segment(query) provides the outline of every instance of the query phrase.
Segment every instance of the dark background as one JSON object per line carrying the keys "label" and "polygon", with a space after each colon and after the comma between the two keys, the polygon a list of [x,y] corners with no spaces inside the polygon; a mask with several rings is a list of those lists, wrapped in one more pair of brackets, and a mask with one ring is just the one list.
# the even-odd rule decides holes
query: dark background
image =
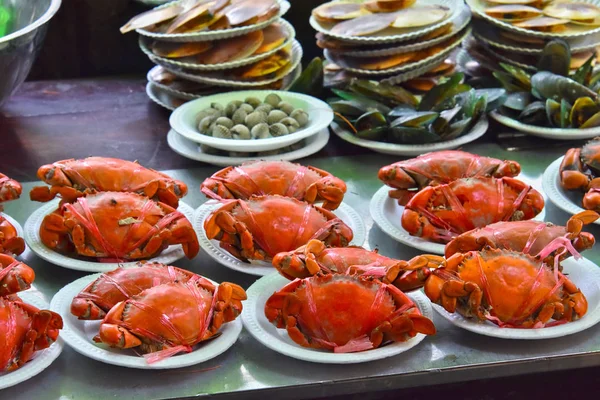
{"label": "dark background", "polygon": [[[144,75],[153,65],[138,47],[138,35],[134,31],[123,36],[118,29],[132,17],[152,7],[131,0],[63,0],[61,8],[50,22],[45,43],[27,80],[57,79],[125,75]],[[308,63],[313,57],[323,55],[315,43],[315,32],[308,22],[311,10],[325,1],[317,0],[291,0],[292,7],[284,17],[295,27],[298,39],[304,49],[304,64]]]}

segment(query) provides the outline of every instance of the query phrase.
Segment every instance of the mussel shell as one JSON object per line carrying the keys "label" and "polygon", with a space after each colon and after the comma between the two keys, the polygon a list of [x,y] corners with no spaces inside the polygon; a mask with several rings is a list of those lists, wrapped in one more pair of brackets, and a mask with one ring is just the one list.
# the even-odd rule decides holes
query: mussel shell
{"label": "mussel shell", "polygon": [[537,101],[529,104],[522,110],[518,117],[518,120],[526,124],[533,125],[546,125],[548,119],[546,111],[547,111],[545,103],[541,101]]}
{"label": "mussel shell", "polygon": [[357,119],[355,123],[355,127],[357,131],[363,131],[368,130],[379,127],[387,127],[387,121],[385,115],[377,111],[371,111],[362,115]]}
{"label": "mussel shell", "polygon": [[600,112],[598,112],[588,119],[585,123],[580,126],[580,129],[586,129],[600,126]]}
{"label": "mussel shell", "polygon": [[459,137],[463,134],[468,131],[474,119],[469,117],[462,120],[455,122],[450,125],[447,133],[442,136],[443,140],[450,140]]}
{"label": "mussel shell", "polygon": [[588,120],[597,113],[600,112],[600,108],[595,101],[588,97],[581,97],[574,103],[570,113],[569,118],[570,123],[574,128],[578,128],[584,124]]}
{"label": "mussel shell", "polygon": [[550,125],[556,127],[560,127],[561,123],[560,111],[561,105],[560,103],[552,99],[548,99],[545,105],[546,115]]}
{"label": "mussel shell", "polygon": [[509,21],[518,21],[525,20],[537,17],[542,15],[542,11],[534,7],[529,6],[520,4],[505,4],[507,5],[502,5],[491,7],[485,9],[485,13],[489,16],[499,19]]}
{"label": "mussel shell", "polygon": [[550,99],[559,100],[564,99],[570,103],[574,103],[579,97],[590,97],[595,100],[597,99],[598,95],[590,89],[580,84],[569,78],[543,71],[532,76],[532,91],[535,96],[542,99]]}
{"label": "mussel shell", "polygon": [[347,117],[358,117],[366,112],[367,112],[367,108],[362,104],[356,101],[348,100],[340,100],[329,103],[334,112],[341,114]]}
{"label": "mussel shell", "polygon": [[565,99],[561,99],[560,116],[560,127],[562,128],[566,128],[570,126],[570,122],[569,119],[570,113],[572,106]]}
{"label": "mussel shell", "polygon": [[356,136],[362,139],[376,141],[380,141],[385,138],[388,131],[388,126],[383,126],[356,132]]}
{"label": "mussel shell", "polygon": [[542,54],[538,62],[537,67],[538,71],[547,71],[559,75],[568,76],[569,74],[571,59],[571,54],[569,46],[567,43],[561,40],[553,40],[544,46]]}
{"label": "mussel shell", "polygon": [[430,129],[433,132],[441,136],[443,136],[448,133],[451,123],[462,110],[462,105],[458,105],[453,108],[445,110],[440,113],[438,118],[431,124]]}
{"label": "mussel shell", "polygon": [[524,70],[516,66],[510,64],[504,63],[499,63],[500,66],[511,76],[517,81],[520,86],[527,90],[531,89],[531,75]]}
{"label": "mussel shell", "polygon": [[330,32],[337,35],[344,36],[365,36],[373,34],[388,28],[396,19],[395,14],[390,13],[388,14],[369,14],[350,20],[339,23],[332,28]]}
{"label": "mussel shell", "polygon": [[498,108],[502,106],[505,102],[507,98],[506,90],[499,88],[485,88],[481,89],[475,89],[475,95],[479,97],[485,97],[487,103],[486,112],[489,112]]}
{"label": "mussel shell", "polygon": [[435,112],[431,112],[427,111],[423,112],[414,111],[413,113],[398,118],[391,122],[391,126],[394,127],[398,126],[415,127],[423,127],[427,126],[435,121],[438,117],[439,113]]}
{"label": "mussel shell", "polygon": [[405,144],[423,144],[437,142],[441,140],[441,137],[425,128],[418,128],[398,126],[389,128],[388,135],[389,140],[394,143]]}
{"label": "mussel shell", "polygon": [[579,67],[571,77],[575,81],[585,86],[591,85],[591,81],[593,77],[593,65],[596,58],[596,54],[592,54],[586,61],[584,64]]}
{"label": "mussel shell", "polygon": [[348,87],[352,92],[366,96],[388,106],[395,106],[401,104],[408,104],[414,107],[418,104],[417,98],[411,93],[400,87],[381,82],[379,83],[371,81],[353,78]]}
{"label": "mussel shell", "polygon": [[522,111],[531,103],[532,97],[531,92],[517,92],[508,94],[503,106],[512,110],[518,111]]}
{"label": "mussel shell", "polygon": [[356,93],[338,89],[331,89],[333,93],[345,100],[351,101],[362,104],[366,109],[377,110],[384,114],[387,114],[391,111],[389,107],[379,102],[361,94]]}
{"label": "mussel shell", "polygon": [[447,98],[451,97],[456,94],[456,88],[464,78],[464,74],[458,73],[452,76],[445,82],[436,86],[424,95],[419,104],[418,109],[420,111],[429,111],[435,106],[443,101]]}

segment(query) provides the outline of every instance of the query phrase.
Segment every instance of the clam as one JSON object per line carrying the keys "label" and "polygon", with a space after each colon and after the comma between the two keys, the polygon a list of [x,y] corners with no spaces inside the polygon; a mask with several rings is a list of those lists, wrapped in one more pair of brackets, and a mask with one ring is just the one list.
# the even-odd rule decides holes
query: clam
{"label": "clam", "polygon": [[261,100],[259,98],[252,96],[245,98],[244,103],[249,104],[256,110],[256,108],[262,104]]}
{"label": "clam", "polygon": [[284,112],[280,110],[273,110],[268,114],[267,121],[265,121],[269,124],[274,124],[287,117],[289,115]]}
{"label": "clam", "polygon": [[269,130],[270,134],[274,137],[277,137],[289,134],[289,131],[285,125],[281,123],[275,123],[271,125],[270,124]]}
{"label": "clam", "polygon": [[253,138],[250,132],[250,129],[243,125],[239,124],[234,126],[230,129],[230,130],[234,139],[244,140],[248,140]]}
{"label": "clam", "polygon": [[281,69],[291,62],[290,53],[283,51],[278,51],[278,52],[243,69],[240,75],[243,78],[256,78],[268,75]]}
{"label": "clam", "polygon": [[391,26],[396,19],[396,15],[393,12],[388,14],[370,14],[336,24],[330,31],[333,34],[345,36],[367,36],[381,31]]}
{"label": "clam", "polygon": [[221,104],[216,102],[212,102],[210,105],[210,108],[219,112],[219,114],[220,114],[224,113],[224,109],[225,107]]}
{"label": "clam", "polygon": [[281,23],[274,23],[265,28],[262,32],[263,34],[263,41],[261,45],[253,54],[262,54],[272,50],[283,44],[288,38],[288,32],[285,28]]}
{"label": "clam", "polygon": [[242,103],[239,107],[239,109],[241,109],[247,113],[248,114],[254,111],[254,107],[251,105],[247,103]]}
{"label": "clam", "polygon": [[569,20],[561,19],[557,19],[549,17],[539,17],[528,20],[514,23],[513,25],[520,28],[533,30],[543,32],[559,32],[565,29],[565,24],[569,23]]}
{"label": "clam", "polygon": [[264,113],[259,111],[255,111],[247,115],[244,122],[247,127],[251,129],[255,126],[262,123],[266,123],[267,121],[267,114]]}
{"label": "clam", "polygon": [[196,57],[196,61],[201,64],[208,64],[212,65],[222,63],[230,62],[246,58],[253,54],[261,45],[263,42],[263,35],[262,31],[254,31],[241,36],[234,37],[229,39],[222,40],[215,42],[213,48],[206,52],[200,54]]}
{"label": "clam", "polygon": [[290,117],[287,117],[280,120],[279,123],[285,125],[289,132],[289,133],[293,133],[297,131],[300,127],[300,126],[299,122],[295,119]]}
{"label": "clam", "polygon": [[508,5],[503,5],[491,7],[485,9],[485,13],[489,16],[494,18],[503,20],[508,21],[521,21],[526,20],[537,17],[542,15],[542,11],[534,7],[529,6],[525,5],[513,4],[506,4]]}
{"label": "clam", "polygon": [[196,116],[196,120],[199,122],[205,118],[206,117],[211,116],[215,117],[215,119],[219,117],[220,116],[218,111],[212,108],[208,108],[201,110]]}
{"label": "clam", "polygon": [[225,14],[231,26],[247,25],[258,22],[261,17],[267,14],[272,14],[274,9],[275,13],[280,9],[278,3],[274,0],[243,0],[235,3],[229,8]]}
{"label": "clam", "polygon": [[232,117],[242,103],[242,102],[238,100],[234,100],[234,101],[229,102],[225,107],[224,111],[226,116],[230,118],[232,118]]}
{"label": "clam", "polygon": [[262,104],[255,108],[255,111],[260,111],[265,113],[268,114],[272,111],[274,107],[273,107],[269,104],[265,103],[262,103]]}
{"label": "clam", "polygon": [[412,6],[417,0],[372,0],[364,3],[365,8],[370,11],[375,13],[380,12],[391,12],[400,10]]}
{"label": "clam", "polygon": [[341,2],[334,2],[326,3],[312,10],[312,16],[320,22],[329,23],[345,20],[353,19],[369,13],[369,12],[361,3],[339,1]]}
{"label": "clam", "polygon": [[212,116],[207,116],[203,118],[199,121],[198,127],[199,131],[204,134],[210,135],[211,133],[211,127],[216,118]]}
{"label": "clam", "polygon": [[176,17],[185,10],[184,3],[177,3],[166,7],[150,10],[142,13],[135,16],[119,29],[122,34],[138,29],[151,27],[157,24],[168,21]]}
{"label": "clam", "polygon": [[447,7],[439,5],[424,5],[422,6],[417,6],[401,10],[393,14],[396,16],[395,21],[392,23],[392,27],[397,28],[410,28],[426,26],[434,24],[444,20],[450,15],[450,9]]}
{"label": "clam", "polygon": [[599,8],[593,4],[580,2],[556,2],[549,5],[543,9],[543,13],[548,16],[559,19],[563,19],[585,23],[593,23],[596,19],[600,17],[600,8]]}
{"label": "clam", "polygon": [[253,138],[258,139],[262,139],[271,137],[271,135],[269,129],[269,125],[266,123],[260,123],[251,128],[251,134]]}
{"label": "clam", "polygon": [[290,117],[297,121],[300,127],[303,127],[307,125],[309,121],[309,119],[308,115],[305,111],[300,109],[295,109],[290,115]]}
{"label": "clam", "polygon": [[274,93],[269,93],[265,98],[264,102],[274,108],[277,107],[277,106],[282,100],[278,95]]}
{"label": "clam", "polygon": [[232,128],[234,124],[232,120],[226,117],[219,117],[213,122],[217,125],[221,125],[226,127],[230,129]]}
{"label": "clam", "polygon": [[293,112],[295,108],[290,103],[283,101],[277,105],[277,108],[288,115],[289,115]]}
{"label": "clam", "polygon": [[228,139],[232,139],[232,134],[229,128],[226,127],[222,125],[213,125],[212,132],[212,136],[216,138]]}
{"label": "clam", "polygon": [[157,41],[152,44],[151,49],[154,54],[160,57],[169,58],[180,58],[198,55],[207,51],[212,48],[212,42],[207,41],[203,42],[195,42],[185,43],[169,42]]}
{"label": "clam", "polygon": [[233,114],[231,118],[234,124],[244,124],[246,118],[248,114],[245,109],[239,108],[233,113]]}

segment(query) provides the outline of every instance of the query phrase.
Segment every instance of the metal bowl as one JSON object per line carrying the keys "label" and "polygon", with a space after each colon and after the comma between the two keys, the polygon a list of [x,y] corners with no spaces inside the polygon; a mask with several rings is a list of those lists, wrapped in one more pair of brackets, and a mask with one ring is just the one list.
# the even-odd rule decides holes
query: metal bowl
{"label": "metal bowl", "polygon": [[0,5],[9,10],[11,18],[8,24],[8,30],[5,36],[0,37],[0,106],[15,92],[26,78],[41,46],[46,33],[47,23],[59,9],[62,0],[2,0]]}

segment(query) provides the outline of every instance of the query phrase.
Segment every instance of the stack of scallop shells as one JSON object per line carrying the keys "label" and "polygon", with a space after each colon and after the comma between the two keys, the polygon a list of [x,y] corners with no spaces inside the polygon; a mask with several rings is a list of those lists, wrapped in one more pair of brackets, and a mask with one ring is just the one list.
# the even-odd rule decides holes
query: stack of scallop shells
{"label": "stack of scallop shells", "polygon": [[469,8],[460,0],[339,0],[326,3],[312,10],[310,22],[316,32],[317,45],[322,48],[327,61],[325,69],[329,84],[334,87],[336,82],[344,82],[354,77],[358,77],[395,84],[404,84],[415,89],[427,90],[435,85],[437,78],[451,74],[454,68],[454,64],[446,60],[468,34],[471,15]]}
{"label": "stack of scallop shells", "polygon": [[561,39],[568,43],[571,50],[571,69],[577,69],[589,59],[600,45],[600,0],[570,1],[518,0],[466,0],[474,14],[472,25],[473,31],[473,39],[467,41],[465,47],[471,56],[481,63],[488,65],[501,62],[508,63],[524,69],[534,71],[545,45],[551,40]]}
{"label": "stack of scallop shells", "polygon": [[170,96],[170,108],[174,108],[184,102],[192,99],[219,92],[244,89],[268,89],[279,90],[286,89],[301,72],[302,47],[295,39],[295,31],[291,24],[281,17],[291,6],[286,0],[180,0],[163,5],[136,16],[120,29],[124,33],[135,30],[140,34],[139,44],[142,51],[157,65],[148,74],[148,88]]}

